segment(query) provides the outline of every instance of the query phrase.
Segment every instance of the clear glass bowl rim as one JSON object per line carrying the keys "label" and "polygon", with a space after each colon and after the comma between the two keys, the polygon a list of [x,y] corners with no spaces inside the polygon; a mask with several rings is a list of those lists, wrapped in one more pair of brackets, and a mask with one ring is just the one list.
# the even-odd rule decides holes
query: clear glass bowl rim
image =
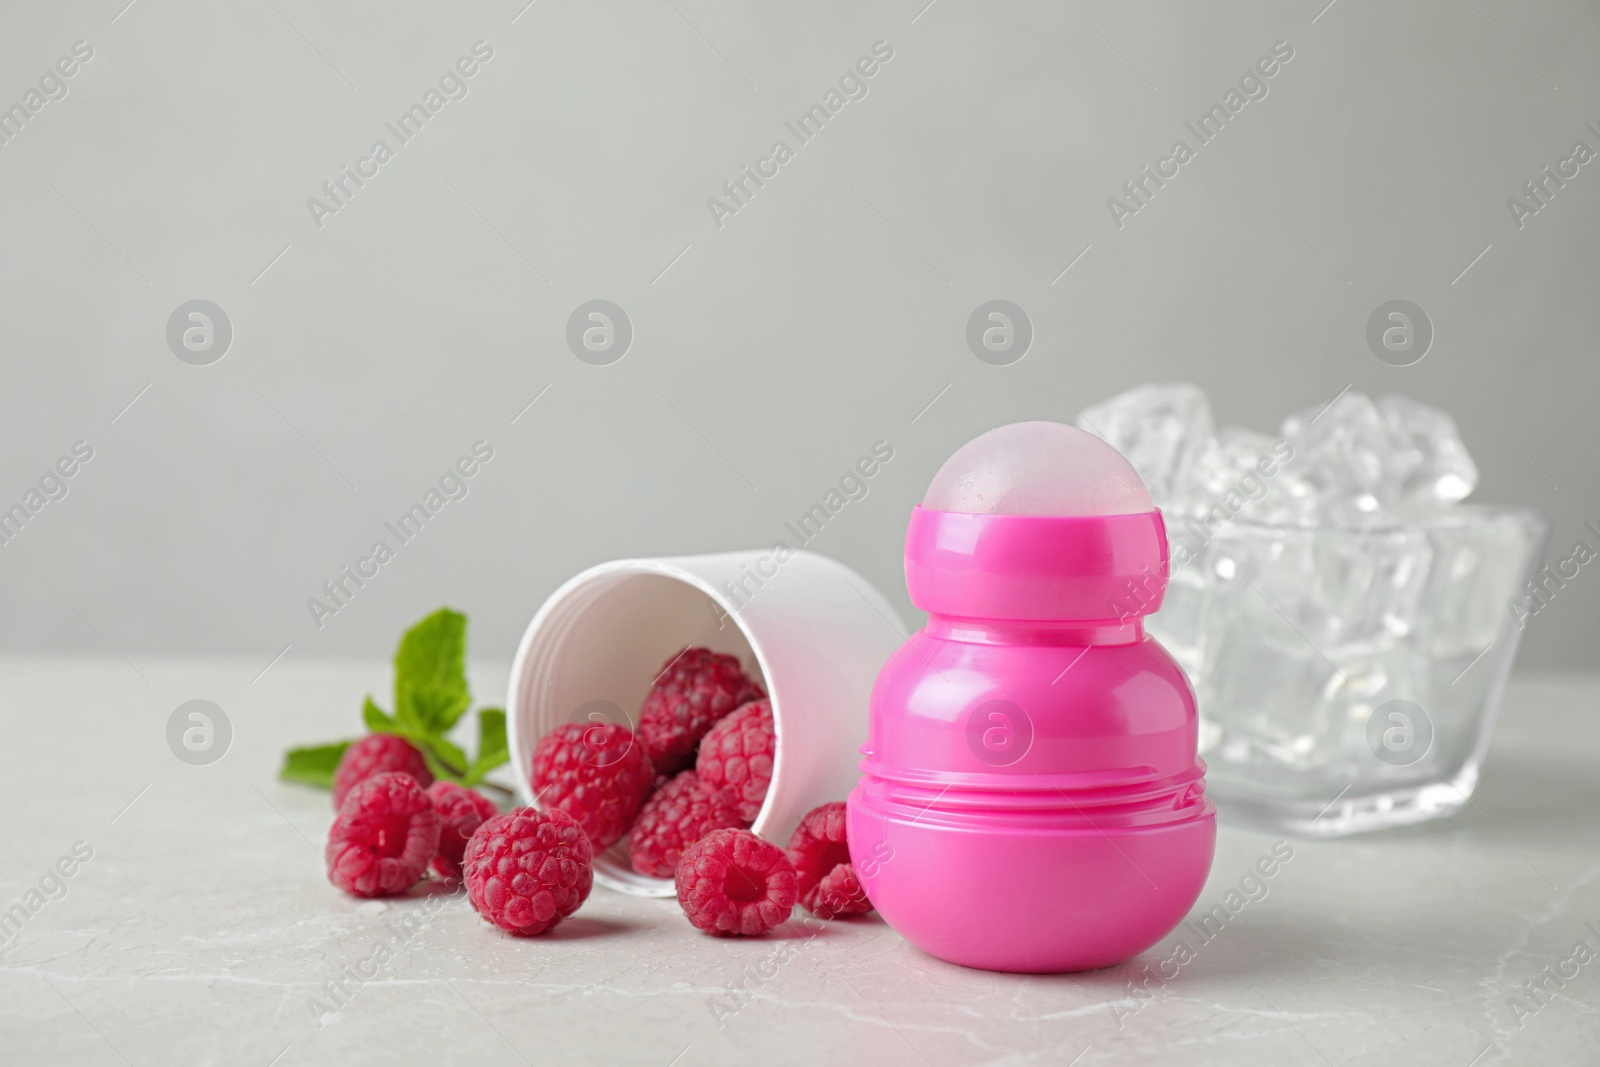
{"label": "clear glass bowl rim", "polygon": [[[1434,514],[1411,517],[1381,518],[1370,523],[1354,524],[1316,520],[1292,523],[1267,522],[1234,515],[1218,528],[1218,533],[1234,527],[1266,532],[1312,534],[1325,531],[1375,537],[1422,530],[1477,528],[1495,520],[1512,519],[1527,522],[1539,529],[1550,530],[1551,518],[1542,508],[1529,505],[1497,505],[1477,503],[1454,504]],[[1188,519],[1202,520],[1209,514],[1162,509],[1162,515],[1168,524]]]}

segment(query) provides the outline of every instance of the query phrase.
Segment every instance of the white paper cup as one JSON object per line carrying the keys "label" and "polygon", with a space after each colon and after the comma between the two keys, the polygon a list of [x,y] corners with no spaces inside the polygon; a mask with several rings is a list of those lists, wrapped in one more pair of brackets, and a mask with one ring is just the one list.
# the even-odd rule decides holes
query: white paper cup
{"label": "white paper cup", "polygon": [[[860,575],[834,560],[809,552],[758,550],[686,557],[619,560],[595,566],[566,582],[546,600],[525,631],[512,669],[506,705],[512,766],[522,804],[534,804],[531,770],[533,749],[547,732],[563,724],[604,718],[633,728],[652,680],[669,658],[689,645],[735,655],[772,698],[778,748],[771,787],[752,830],[783,848],[804,813],[827,801],[843,801],[858,777],[859,749],[866,739],[870,692],[880,667],[905,639],[903,626],[885,599]],[[595,880],[613,889],[640,896],[673,896],[673,880],[640,875],[631,869],[624,840],[595,860]]]}

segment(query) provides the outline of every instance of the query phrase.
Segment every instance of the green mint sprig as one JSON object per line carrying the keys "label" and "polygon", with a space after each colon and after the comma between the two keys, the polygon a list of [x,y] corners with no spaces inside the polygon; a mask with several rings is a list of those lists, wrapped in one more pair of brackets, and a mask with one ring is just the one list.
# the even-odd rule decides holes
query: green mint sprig
{"label": "green mint sprig", "polygon": [[[397,734],[413,744],[422,754],[433,776],[467,786],[486,785],[485,775],[510,760],[503,709],[479,709],[477,757],[471,758],[447,736],[472,704],[465,674],[465,615],[443,607],[417,623],[402,636],[394,658],[393,715],[386,712],[367,696],[361,714],[369,732]],[[350,740],[295,748],[287,751],[280,778],[322,788],[331,788],[334,774]]]}

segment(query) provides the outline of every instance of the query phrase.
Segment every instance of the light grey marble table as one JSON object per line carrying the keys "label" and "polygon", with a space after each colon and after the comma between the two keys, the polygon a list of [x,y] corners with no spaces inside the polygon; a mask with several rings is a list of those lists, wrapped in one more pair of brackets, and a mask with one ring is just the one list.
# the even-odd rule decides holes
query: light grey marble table
{"label": "light grey marble table", "polygon": [[[964,970],[923,956],[877,920],[835,924],[814,936],[794,924],[763,940],[717,940],[693,932],[671,901],[635,900],[600,889],[555,936],[524,941],[497,935],[454,895],[358,903],[327,885],[319,850],[331,818],[328,796],[275,780],[284,746],[353,733],[362,694],[388,690],[387,663],[302,664],[288,658],[258,678],[262,663],[32,660],[0,664],[0,785],[5,827],[0,908],[25,907],[0,954],[0,1062],[23,1064],[208,1064],[397,1063],[691,1065],[704,1063],[1033,1064],[1575,1064],[1600,1062],[1600,959],[1579,963],[1576,943],[1600,949],[1600,678],[1518,678],[1473,808],[1442,824],[1332,842],[1289,842],[1294,854],[1209,941],[1189,938],[1195,955],[1172,980],[1135,991],[1174,949],[1176,936],[1131,964],[1085,976],[1021,977]],[[216,702],[232,721],[232,747],[218,763],[190,767],[167,748],[166,722],[177,705],[198,697]],[[1279,839],[1226,826],[1197,914],[1222,902]],[[498,704],[505,669],[474,670],[479,699]]]}

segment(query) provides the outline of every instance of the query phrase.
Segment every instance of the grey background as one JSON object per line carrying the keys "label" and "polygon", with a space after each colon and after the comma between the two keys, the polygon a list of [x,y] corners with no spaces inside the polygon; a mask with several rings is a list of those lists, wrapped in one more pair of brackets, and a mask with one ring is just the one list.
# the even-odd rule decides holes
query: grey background
{"label": "grey background", "polygon": [[[402,626],[443,602],[473,614],[475,655],[504,656],[543,596],[576,570],[609,557],[768,546],[879,439],[895,456],[811,545],[862,570],[912,618],[898,570],[904,519],[942,459],[971,436],[1008,420],[1057,418],[1138,382],[1188,378],[1208,388],[1221,419],[1272,430],[1283,415],[1355,389],[1406,392],[1453,412],[1483,472],[1478,499],[1548,508],[1560,557],[1600,513],[1600,475],[1592,458],[1600,163],[1589,165],[1519,232],[1505,201],[1600,121],[1600,11],[1583,2],[1251,3],[717,3],[683,0],[316,4],[306,0],[112,0],[0,8],[0,103],[9,106],[81,38],[95,56],[0,154],[0,359],[0,502],[9,505],[80,438],[96,455],[0,554],[0,637],[6,650],[118,651],[132,663],[187,651],[301,657],[389,651]],[[1120,231],[1105,203],[1282,39],[1296,52],[1269,87]],[[321,630],[305,604],[481,438],[495,458]],[[724,227],[714,227],[705,201],[772,142],[880,39],[894,59]],[[316,227],[305,204],[480,39],[495,56],[338,214]],[[1523,664],[1590,667],[1600,581],[1587,570],[1529,624]],[[1437,331],[1429,356],[1410,368],[1385,366],[1365,346],[1367,315],[1394,297],[1420,303]],[[1026,308],[1036,331],[1030,353],[1010,367],[979,362],[963,337],[971,310],[996,297]],[[170,312],[193,298],[217,302],[233,321],[232,349],[210,367],[181,363],[164,340]],[[592,367],[566,349],[567,316],[597,297],[626,308],[635,338],[620,362]]]}

